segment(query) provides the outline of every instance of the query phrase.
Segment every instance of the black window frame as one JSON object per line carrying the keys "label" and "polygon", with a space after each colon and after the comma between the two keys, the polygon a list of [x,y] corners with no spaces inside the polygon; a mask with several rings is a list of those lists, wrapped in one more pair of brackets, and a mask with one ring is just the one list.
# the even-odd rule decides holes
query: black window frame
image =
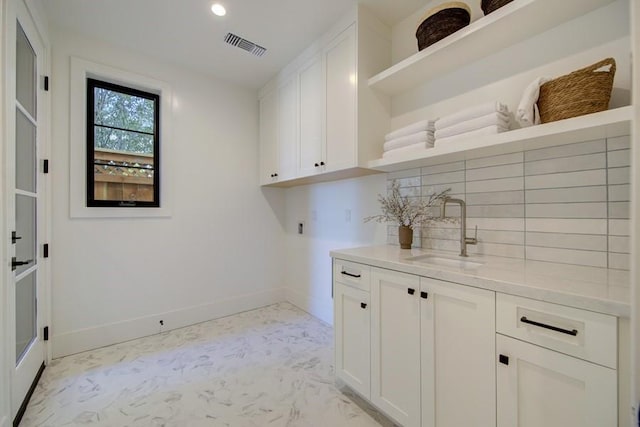
{"label": "black window frame", "polygon": [[[87,185],[86,192],[86,207],[144,207],[160,208],[160,202],[160,95],[158,94],[116,84],[106,81],[93,78],[87,78],[86,136],[86,181]],[[153,201],[99,200],[95,200],[95,176],[94,172],[95,152],[95,136],[94,132],[95,126],[95,88],[101,88],[154,101],[154,131],[148,135],[153,135]],[[128,131],[126,128],[121,130]]]}

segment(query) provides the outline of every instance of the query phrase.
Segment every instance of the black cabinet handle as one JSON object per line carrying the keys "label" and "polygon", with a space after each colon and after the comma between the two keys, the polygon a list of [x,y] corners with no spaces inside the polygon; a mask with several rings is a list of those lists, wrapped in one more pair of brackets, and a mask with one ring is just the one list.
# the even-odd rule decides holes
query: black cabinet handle
{"label": "black cabinet handle", "polygon": [[21,236],[17,236],[17,235],[16,231],[12,231],[11,236],[12,244],[14,244],[18,241],[16,240],[21,240],[22,238]]}
{"label": "black cabinet handle", "polygon": [[363,302],[362,301],[360,305],[362,309],[366,309],[367,305],[367,304]]}
{"label": "black cabinet handle", "polygon": [[521,322],[547,329],[562,333],[573,336],[577,336],[578,332],[576,329],[570,330],[538,322],[527,319],[525,316],[522,316],[520,320]]}
{"label": "black cabinet handle", "polygon": [[415,293],[415,289],[411,288],[407,288],[409,289],[407,291],[409,295],[413,295]]}
{"label": "black cabinet handle", "polygon": [[360,278],[361,276],[360,274],[356,275],[356,274],[349,273],[345,271],[341,271],[341,274],[355,278]]}
{"label": "black cabinet handle", "polygon": [[319,165],[320,164],[316,163],[315,162],[314,167],[319,167]]}
{"label": "black cabinet handle", "polygon": [[421,292],[420,296],[422,297],[420,298],[427,299],[428,297],[428,293],[426,292]]}
{"label": "black cabinet handle", "polygon": [[12,257],[11,262],[11,270],[14,271],[16,270],[16,267],[26,265],[34,261],[32,260],[34,259],[23,261],[17,261],[16,257]]}
{"label": "black cabinet handle", "polygon": [[499,362],[505,365],[509,365],[509,357],[505,355],[500,354],[499,357]]}
{"label": "black cabinet handle", "polygon": [[324,161],[320,162],[320,166],[324,166],[326,164],[323,162]]}
{"label": "black cabinet handle", "polygon": [[274,177],[278,177],[278,174],[276,173],[274,173]]}

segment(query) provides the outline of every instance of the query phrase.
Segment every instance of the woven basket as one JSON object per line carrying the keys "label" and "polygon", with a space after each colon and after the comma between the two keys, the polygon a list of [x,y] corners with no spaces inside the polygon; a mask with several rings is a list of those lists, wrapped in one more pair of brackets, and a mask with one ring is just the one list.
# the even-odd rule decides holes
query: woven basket
{"label": "woven basket", "polygon": [[485,15],[487,15],[492,12],[511,2],[512,0],[482,0],[481,3],[481,8],[483,11]]}
{"label": "woven basket", "polygon": [[446,2],[428,11],[423,17],[416,31],[416,36],[419,50],[422,50],[451,34],[466,26],[470,23],[470,9],[468,5],[462,2]]}
{"label": "woven basket", "polygon": [[[608,58],[592,65],[557,78],[546,83],[541,86],[538,102],[537,102],[540,113],[541,122],[546,123],[607,110],[609,104],[616,67],[614,58]],[[595,71],[604,67],[606,71]],[[606,66],[610,66],[607,71]]]}

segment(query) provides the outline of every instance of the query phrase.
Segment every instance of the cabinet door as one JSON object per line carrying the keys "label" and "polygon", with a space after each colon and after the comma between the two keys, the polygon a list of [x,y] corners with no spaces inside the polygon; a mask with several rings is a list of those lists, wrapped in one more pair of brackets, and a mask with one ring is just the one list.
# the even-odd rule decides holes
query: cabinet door
{"label": "cabinet door", "polygon": [[323,147],[323,128],[324,84],[322,64],[322,55],[317,55],[300,69],[299,76],[299,84],[300,128],[299,146],[297,162],[297,176],[301,177],[319,173],[324,169]]}
{"label": "cabinet door", "polygon": [[326,87],[326,170],[331,171],[343,169],[355,166],[357,162],[356,155],[356,114],[357,79],[356,60],[356,42],[355,25],[352,25],[329,44],[324,53],[325,59]]}
{"label": "cabinet door", "polygon": [[278,125],[277,110],[278,106],[277,97],[277,91],[274,90],[260,99],[260,184],[264,185],[273,182],[275,178],[273,175],[278,172]]}
{"label": "cabinet door", "polygon": [[295,177],[295,160],[297,140],[298,118],[297,93],[297,77],[295,75],[278,88],[278,180],[283,180],[290,179]]}
{"label": "cabinet door", "polygon": [[371,384],[371,401],[388,415],[405,427],[420,427],[420,318],[419,277],[392,271],[373,268],[371,278],[372,317]]}
{"label": "cabinet door", "polygon": [[334,303],[335,347],[336,375],[352,388],[366,398],[370,398],[370,314],[369,293],[337,282],[334,286]]}
{"label": "cabinet door", "polygon": [[498,427],[566,427],[570,426],[591,427],[617,426],[617,391],[615,370],[598,365],[498,334],[497,339],[497,351],[503,360],[497,364],[497,389]]}
{"label": "cabinet door", "polygon": [[495,383],[495,292],[449,283],[427,278],[421,278],[421,319],[422,427],[483,427],[496,426]]}

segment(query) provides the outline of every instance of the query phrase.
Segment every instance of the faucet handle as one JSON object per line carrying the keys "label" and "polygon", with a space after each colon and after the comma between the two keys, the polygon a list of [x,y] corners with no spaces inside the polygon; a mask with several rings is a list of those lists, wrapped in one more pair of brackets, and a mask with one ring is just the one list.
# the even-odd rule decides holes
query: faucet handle
{"label": "faucet handle", "polygon": [[473,238],[465,237],[465,243],[468,244],[475,245],[478,243],[477,234],[478,230],[478,226],[476,224],[475,229],[475,234]]}

